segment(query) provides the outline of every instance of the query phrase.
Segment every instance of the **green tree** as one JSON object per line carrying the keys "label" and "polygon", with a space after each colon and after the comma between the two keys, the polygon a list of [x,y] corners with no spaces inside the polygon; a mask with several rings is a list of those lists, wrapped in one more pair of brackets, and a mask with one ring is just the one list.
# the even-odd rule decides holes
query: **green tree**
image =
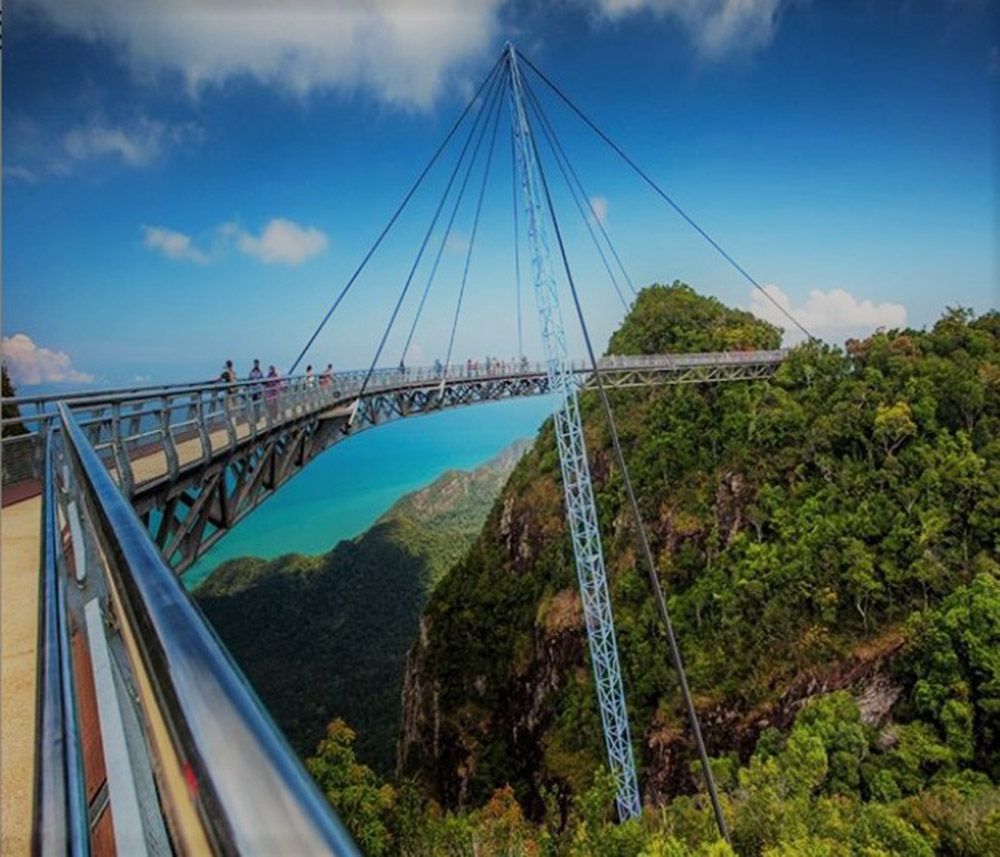
{"label": "green tree", "polygon": [[390,853],[394,841],[388,826],[395,800],[395,792],[389,784],[380,784],[375,774],[367,767],[357,762],[353,749],[355,734],[341,719],[335,719],[328,725],[325,737],[319,742],[315,754],[306,761],[307,769],[365,854],[375,857]]}

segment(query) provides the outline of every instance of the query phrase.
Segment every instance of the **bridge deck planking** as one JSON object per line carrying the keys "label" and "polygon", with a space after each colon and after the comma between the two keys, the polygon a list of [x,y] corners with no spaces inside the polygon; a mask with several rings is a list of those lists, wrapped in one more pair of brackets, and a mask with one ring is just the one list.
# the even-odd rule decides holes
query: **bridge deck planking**
{"label": "bridge deck planking", "polygon": [[6,507],[0,513],[1,544],[0,549],[0,612],[2,635],[2,787],[0,855],[29,855],[32,818],[32,792],[34,779],[36,664],[41,511],[41,497],[34,497]]}
{"label": "bridge deck planking", "polygon": [[[161,448],[147,454],[130,460],[135,482],[138,486],[168,474],[168,464],[166,455]],[[182,468],[203,458],[203,449],[201,439],[196,437],[176,444],[178,465]],[[212,455],[225,448],[229,442],[228,432],[219,429],[208,436]],[[249,427],[245,424],[237,424],[236,431],[237,440],[244,440],[249,434]],[[258,429],[264,429],[266,425],[263,421],[258,425]]]}

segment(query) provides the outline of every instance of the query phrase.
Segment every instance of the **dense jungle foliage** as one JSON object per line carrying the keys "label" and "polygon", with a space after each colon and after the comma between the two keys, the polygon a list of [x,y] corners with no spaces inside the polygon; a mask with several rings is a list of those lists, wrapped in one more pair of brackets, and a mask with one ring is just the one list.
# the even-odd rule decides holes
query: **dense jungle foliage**
{"label": "dense jungle foliage", "polygon": [[363,761],[385,775],[393,770],[399,723],[400,692],[406,651],[416,635],[421,608],[441,576],[466,552],[509,473],[527,445],[520,441],[474,471],[449,471],[423,489],[403,497],[360,538],[341,542],[325,556],[288,555],[269,561],[253,558],[234,559],[222,565],[195,591],[196,600],[295,749],[304,757],[315,745],[330,718],[345,717],[359,733],[358,751]]}
{"label": "dense jungle foliage", "polygon": [[[709,742],[725,792],[739,854],[998,853],[1000,731],[1000,313],[948,309],[930,331],[881,331],[842,350],[817,343],[800,345],[769,382],[680,386],[613,395],[613,408]],[[550,423],[508,481],[473,549],[440,583],[426,609],[427,639],[417,646],[413,686],[424,695],[404,762],[421,789],[447,808],[481,807],[465,814],[426,817],[427,836],[466,836],[456,853],[499,853],[557,853],[636,854],[729,853],[711,842],[711,818],[687,796],[698,785],[665,641],[634,548],[634,534],[597,402],[585,398],[584,411],[637,761],[650,808],[641,822],[615,827],[596,822],[588,806],[611,807],[592,796],[603,757],[600,724],[578,614],[565,606],[576,579],[564,521],[557,455]],[[644,289],[608,350],[613,353],[772,348],[780,341],[777,329],[677,284]],[[453,853],[418,847],[387,820],[384,837],[404,853]],[[521,833],[495,847],[482,844],[515,818]],[[575,631],[568,656],[555,653],[567,628]],[[411,800],[403,788],[387,817]],[[434,747],[419,737],[434,721]]]}
{"label": "dense jungle foliage", "polygon": [[[857,705],[844,691],[812,698],[800,712],[786,737],[773,729],[763,732],[748,763],[741,766],[732,758],[714,759],[714,768],[733,845],[718,837],[713,816],[701,800],[682,795],[655,809],[647,806],[641,816],[619,825],[612,817],[614,789],[610,775],[598,770],[589,789],[573,798],[567,812],[561,812],[552,793],[545,795],[548,810],[542,823],[527,820],[510,785],[497,789],[478,810],[445,813],[435,802],[426,802],[411,782],[395,787],[382,781],[353,757],[353,732],[340,720],[332,722],[307,767],[366,855],[513,857],[685,857],[758,857],[885,857],[889,855],[987,857],[1000,853],[1000,791],[986,774],[965,767],[969,759],[926,723],[914,722],[880,734],[863,724]],[[1000,638],[1000,591],[995,578],[982,577],[979,584],[990,592],[957,591],[951,610],[984,610],[994,647]],[[935,614],[932,621],[948,627],[947,609]]]}

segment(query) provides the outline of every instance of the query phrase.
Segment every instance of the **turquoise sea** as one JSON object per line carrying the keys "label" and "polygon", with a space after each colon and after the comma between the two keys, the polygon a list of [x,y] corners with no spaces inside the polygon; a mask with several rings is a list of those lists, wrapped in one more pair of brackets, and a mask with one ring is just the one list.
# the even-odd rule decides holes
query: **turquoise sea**
{"label": "turquoise sea", "polygon": [[485,404],[395,422],[351,437],[328,450],[246,518],[195,564],[184,576],[185,585],[192,589],[224,561],[245,555],[271,558],[290,553],[318,554],[327,552],[339,541],[360,535],[402,495],[424,486],[449,469],[470,469],[486,461],[517,438],[533,437],[553,406],[550,398],[544,397]]}

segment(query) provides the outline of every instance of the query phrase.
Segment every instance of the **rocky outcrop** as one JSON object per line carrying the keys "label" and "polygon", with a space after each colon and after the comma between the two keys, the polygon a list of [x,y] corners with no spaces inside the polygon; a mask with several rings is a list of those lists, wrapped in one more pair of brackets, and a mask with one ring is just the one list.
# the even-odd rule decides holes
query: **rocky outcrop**
{"label": "rocky outcrop", "polygon": [[[848,690],[858,704],[864,724],[874,727],[882,727],[889,718],[893,707],[903,695],[904,689],[892,676],[893,662],[903,649],[906,640],[898,630],[892,630],[877,638],[859,646],[846,658],[823,667],[803,671],[782,689],[772,701],[750,708],[735,700],[698,711],[707,749],[712,756],[735,751],[744,762],[749,758],[761,733],[772,726],[784,731],[790,727],[800,709],[812,698],[836,691]],[[660,806],[674,795],[696,791],[698,784],[691,771],[690,739],[684,729],[659,723],[647,736],[648,770],[644,796],[647,803]]]}

